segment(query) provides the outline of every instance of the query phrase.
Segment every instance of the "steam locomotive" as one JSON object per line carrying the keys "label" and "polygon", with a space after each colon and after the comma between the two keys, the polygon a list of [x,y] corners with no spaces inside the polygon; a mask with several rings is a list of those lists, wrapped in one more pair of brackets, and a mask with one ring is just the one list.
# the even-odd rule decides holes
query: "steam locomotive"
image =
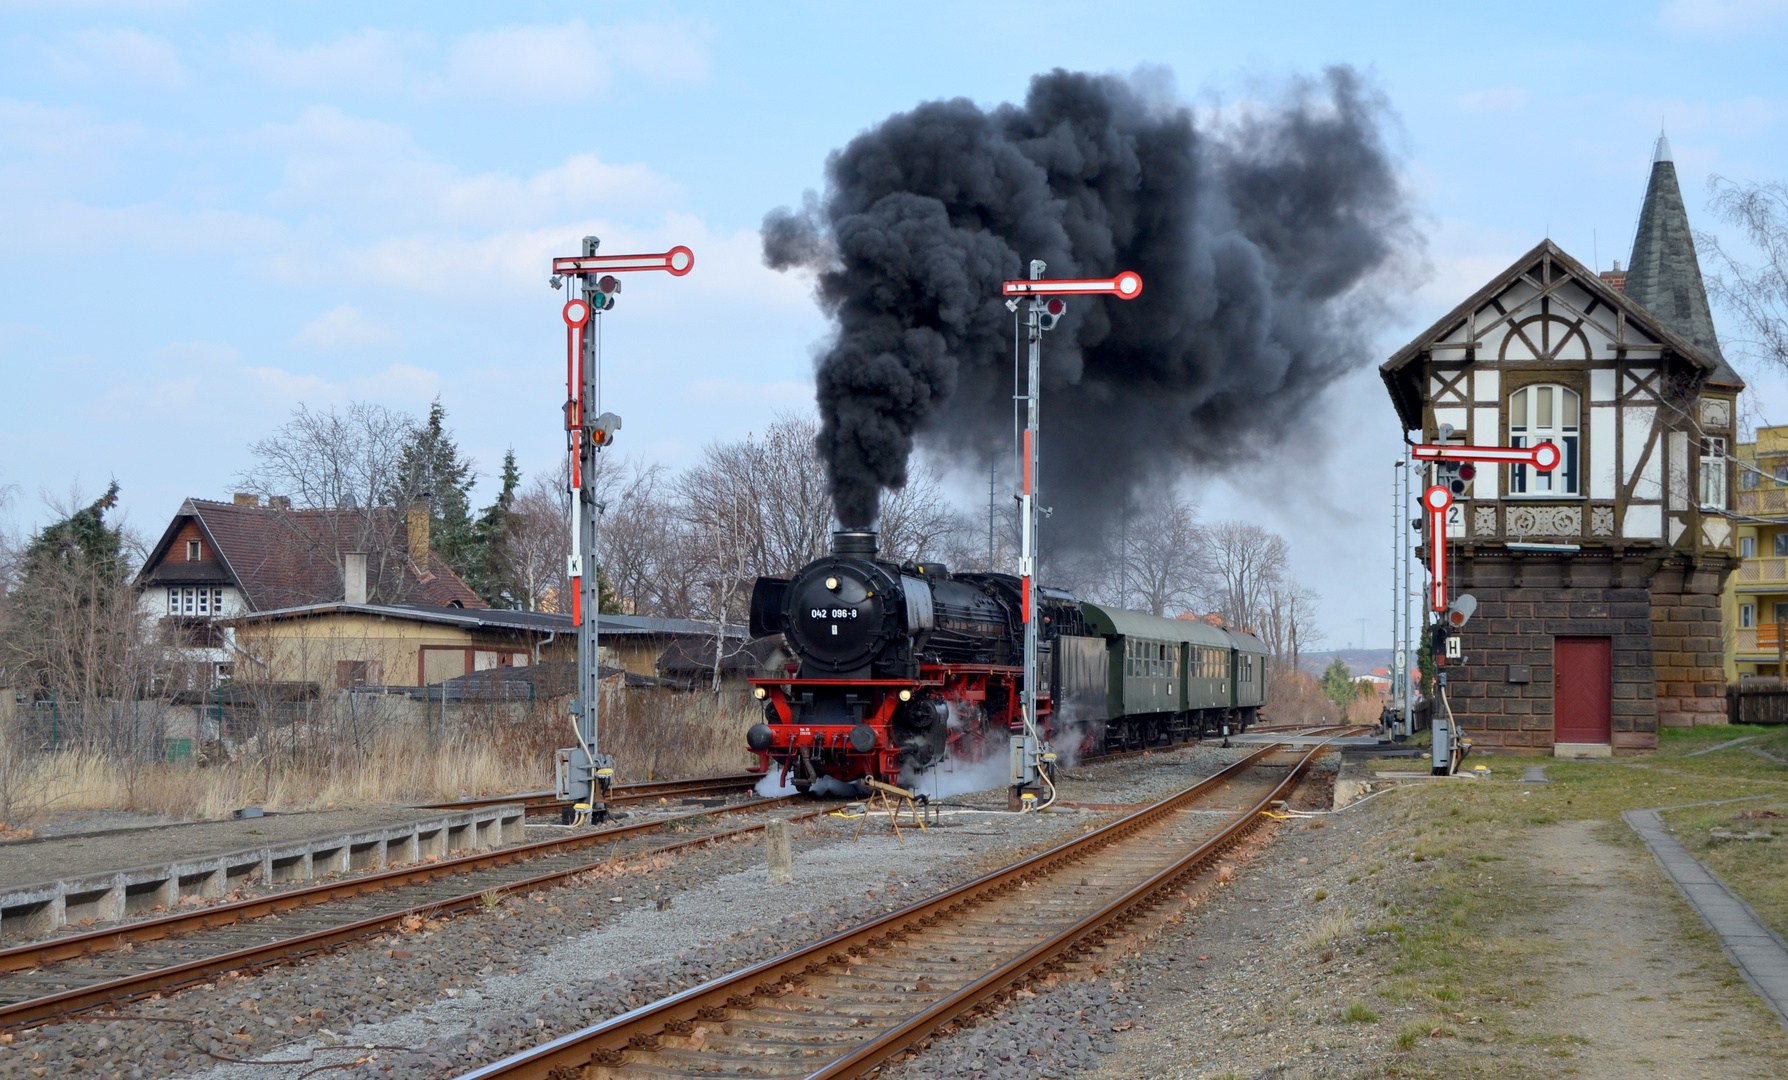
{"label": "steam locomotive", "polygon": [[[781,782],[805,790],[824,777],[847,782],[867,777],[907,785],[947,757],[969,764],[1007,753],[1010,735],[1022,731],[1023,629],[1019,578],[996,573],[952,573],[942,563],[881,560],[874,531],[834,532],[832,554],[787,577],[759,577],[753,590],[750,615],[751,636],[781,635],[797,661],[782,676],[751,679],[766,718],[746,734],[760,771],[776,770]],[[1038,723],[1061,761],[1176,742],[1209,733],[1246,730],[1266,702],[1266,648],[1250,633],[1083,602],[1065,590],[1038,589],[1039,653]]]}

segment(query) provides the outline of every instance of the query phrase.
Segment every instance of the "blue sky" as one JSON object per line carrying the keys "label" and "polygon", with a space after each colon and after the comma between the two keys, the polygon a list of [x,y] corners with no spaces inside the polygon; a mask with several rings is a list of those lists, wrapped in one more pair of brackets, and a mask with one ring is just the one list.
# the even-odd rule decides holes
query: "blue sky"
{"label": "blue sky", "polygon": [[[511,445],[528,471],[552,468],[560,442],[562,298],[547,287],[547,260],[595,233],[606,252],[692,246],[696,272],[631,280],[606,328],[606,405],[625,416],[622,450],[676,467],[707,442],[757,429],[774,410],[809,405],[813,346],[825,332],[803,281],[761,267],[755,229],[766,211],[820,185],[826,154],[881,117],[931,98],[965,96],[987,105],[1020,97],[1031,74],[1054,67],[1170,76],[1187,102],[1207,109],[1269,95],[1286,79],[1341,61],[1367,72],[1401,118],[1393,139],[1428,237],[1421,285],[1381,328],[1385,355],[1548,233],[1584,260],[1625,258],[1660,121],[1668,128],[1695,224],[1707,229],[1705,179],[1788,177],[1788,92],[1781,65],[1788,13],[1784,0],[1558,5],[1222,4],[564,5],[0,1],[0,361],[8,403],[0,429],[0,484],[16,488],[2,519],[23,531],[48,519],[39,493],[93,492],[115,475],[131,522],[155,533],[185,495],[226,497],[253,441],[293,408],[372,400],[418,412],[439,394],[464,445],[488,476]],[[1187,477],[1209,517],[1246,516],[1291,535],[1299,572],[1323,591],[1332,644],[1388,636],[1389,476],[1398,438],[1377,377],[1369,368],[1336,388],[1323,415],[1287,437],[1283,454],[1230,477]],[[1766,415],[1788,417],[1788,397],[1774,380],[1758,383]]]}

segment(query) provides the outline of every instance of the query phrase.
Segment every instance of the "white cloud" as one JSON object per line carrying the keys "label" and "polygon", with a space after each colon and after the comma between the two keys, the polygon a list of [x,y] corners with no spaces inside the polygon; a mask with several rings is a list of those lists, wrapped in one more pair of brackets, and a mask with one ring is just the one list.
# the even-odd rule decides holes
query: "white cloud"
{"label": "white cloud", "polygon": [[369,28],[345,35],[328,44],[286,49],[265,34],[238,38],[231,42],[232,59],[272,83],[308,89],[324,90],[355,89],[392,90],[408,85],[413,76],[410,54],[427,45],[424,39]]}
{"label": "white cloud", "polygon": [[560,164],[525,176],[495,172],[465,176],[450,164],[430,158],[400,126],[346,115],[332,106],[307,108],[294,124],[267,128],[260,137],[288,149],[284,185],[271,196],[276,204],[332,209],[352,221],[363,220],[384,232],[411,225],[491,227],[515,227],[553,220],[601,206],[627,210],[661,210],[683,190],[640,164],[610,165],[587,153],[573,155]]}
{"label": "white cloud", "polygon": [[1455,97],[1454,101],[1464,111],[1478,113],[1497,113],[1517,111],[1526,104],[1529,92],[1522,86],[1498,86],[1461,94]]}
{"label": "white cloud", "polygon": [[1714,34],[1743,30],[1777,19],[1788,13],[1788,0],[1670,0],[1660,9],[1659,20],[1665,27],[1672,30]]}
{"label": "white cloud", "polygon": [[45,46],[44,53],[53,69],[66,78],[108,84],[128,83],[172,87],[185,85],[188,74],[173,46],[166,41],[133,29],[120,28],[105,30],[89,30],[71,34],[63,45]]}
{"label": "white cloud", "polygon": [[294,339],[295,343],[325,349],[382,344],[396,340],[398,335],[390,328],[371,321],[354,306],[343,304],[304,324]]}
{"label": "white cloud", "polygon": [[631,73],[661,84],[704,80],[710,69],[708,45],[714,34],[708,24],[683,21],[655,24],[637,23],[592,27],[577,17],[560,26],[514,25],[465,34],[449,46],[444,89],[453,94],[515,98],[543,102],[572,96],[587,96],[607,87],[618,73]]}

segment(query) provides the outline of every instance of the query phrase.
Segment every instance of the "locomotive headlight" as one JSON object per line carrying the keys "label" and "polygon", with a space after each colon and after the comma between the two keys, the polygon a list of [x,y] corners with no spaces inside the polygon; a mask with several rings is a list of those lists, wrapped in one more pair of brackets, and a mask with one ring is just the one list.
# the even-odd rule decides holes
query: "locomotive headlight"
{"label": "locomotive headlight", "polygon": [[828,577],[825,582],[825,587],[829,590],[836,590],[839,586],[839,580],[835,577]]}
{"label": "locomotive headlight", "polygon": [[905,702],[910,701],[912,697],[911,691],[907,689],[903,689],[898,692],[898,697],[900,701]]}
{"label": "locomotive headlight", "polygon": [[754,696],[759,700],[764,700],[767,696],[767,689],[760,686],[754,689]]}

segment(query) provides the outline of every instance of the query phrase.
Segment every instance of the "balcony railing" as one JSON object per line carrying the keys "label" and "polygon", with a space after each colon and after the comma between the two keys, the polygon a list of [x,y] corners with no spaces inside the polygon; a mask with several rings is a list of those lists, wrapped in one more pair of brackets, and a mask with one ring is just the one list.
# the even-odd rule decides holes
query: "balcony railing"
{"label": "balcony railing", "polygon": [[1771,557],[1746,559],[1739,565],[1736,579],[1741,583],[1753,583],[1788,582],[1788,558]]}
{"label": "balcony railing", "polygon": [[1738,492],[1738,509],[1740,513],[1757,514],[1776,512],[1788,514],[1788,488],[1771,488]]}
{"label": "balcony railing", "polygon": [[1761,623],[1749,628],[1739,628],[1736,632],[1735,646],[1738,653],[1777,652],[1779,647],[1781,623]]}

